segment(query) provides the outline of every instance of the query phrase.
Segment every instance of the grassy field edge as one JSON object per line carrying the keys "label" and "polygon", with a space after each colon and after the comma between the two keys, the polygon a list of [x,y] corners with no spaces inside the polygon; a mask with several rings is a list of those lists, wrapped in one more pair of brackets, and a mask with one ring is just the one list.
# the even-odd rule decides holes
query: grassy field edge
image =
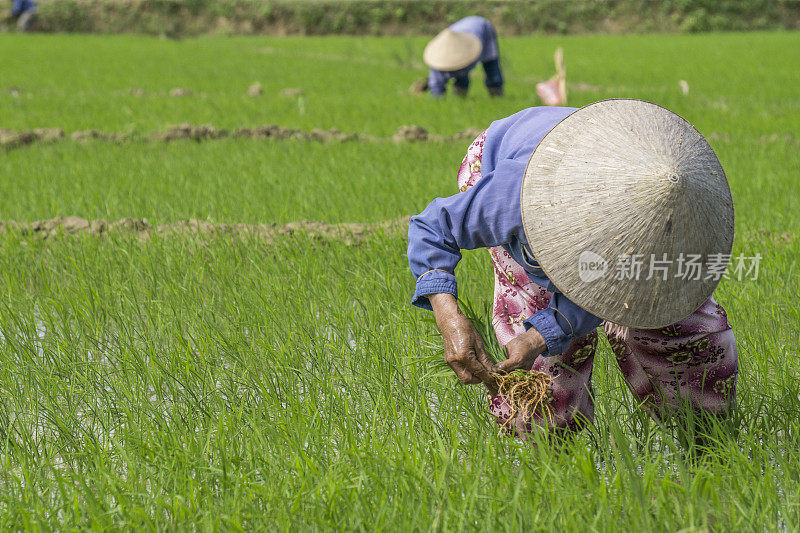
{"label": "grassy field edge", "polygon": [[479,15],[489,18],[503,35],[523,35],[535,32],[552,33],[598,33],[739,31],[777,29],[800,30],[800,2],[796,0],[749,0],[745,1],[673,0],[658,2],[643,0],[576,1],[550,0],[532,2],[461,0],[317,0],[311,1],[253,0],[41,0],[37,30],[50,32],[138,33],[176,37],[204,34],[322,35],[327,34],[370,35],[407,35],[430,34],[467,15]]}

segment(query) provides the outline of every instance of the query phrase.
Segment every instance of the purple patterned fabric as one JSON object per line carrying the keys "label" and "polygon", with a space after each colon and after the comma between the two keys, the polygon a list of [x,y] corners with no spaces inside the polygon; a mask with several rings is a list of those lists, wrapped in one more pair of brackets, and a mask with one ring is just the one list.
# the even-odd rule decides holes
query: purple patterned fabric
{"label": "purple patterned fabric", "polygon": [[[635,398],[657,418],[667,415],[685,402],[690,402],[695,410],[725,415],[734,401],[738,366],[736,342],[724,309],[710,297],[693,315],[663,329],[633,329],[605,322],[603,327],[619,366]],[[524,437],[537,427],[548,426],[550,431],[576,430],[584,423],[592,420],[594,412],[591,388],[591,377],[598,335],[595,331],[572,341],[566,352],[550,357],[538,356],[532,368],[553,376],[552,391],[548,398],[553,420],[510,420],[511,411],[501,395],[490,398],[490,410],[499,424],[512,434]],[[493,323],[498,341],[503,345],[526,331],[523,321],[536,312],[548,308],[552,293],[529,279],[523,268],[501,247],[489,248],[495,276]],[[464,192],[480,180],[481,160],[486,132],[484,130],[470,146],[458,172],[458,189]]]}

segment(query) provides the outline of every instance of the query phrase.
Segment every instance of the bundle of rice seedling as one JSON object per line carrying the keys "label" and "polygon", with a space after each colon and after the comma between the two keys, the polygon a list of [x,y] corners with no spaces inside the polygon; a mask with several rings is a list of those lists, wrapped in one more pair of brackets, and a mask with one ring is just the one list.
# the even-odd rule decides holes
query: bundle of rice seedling
{"label": "bundle of rice seedling", "polygon": [[[550,395],[552,378],[549,374],[532,369],[528,370],[517,369],[507,373],[496,372],[492,374],[497,383],[497,395],[490,394],[489,402],[491,411],[503,429],[514,434],[523,428],[530,433],[532,419],[537,418],[551,424],[553,415],[550,405]],[[472,322],[483,341],[486,353],[495,364],[508,358],[505,350],[498,342],[493,329],[491,308],[487,305],[482,312],[478,312],[473,304],[467,301],[461,301],[460,306],[465,315]]]}
{"label": "bundle of rice seedling", "polygon": [[510,412],[503,424],[510,427],[520,420],[527,426],[534,418],[545,419],[548,424],[552,423],[552,411],[549,403],[552,378],[549,374],[531,369],[532,370],[515,370],[504,375],[495,374],[498,385],[498,397],[507,405]]}

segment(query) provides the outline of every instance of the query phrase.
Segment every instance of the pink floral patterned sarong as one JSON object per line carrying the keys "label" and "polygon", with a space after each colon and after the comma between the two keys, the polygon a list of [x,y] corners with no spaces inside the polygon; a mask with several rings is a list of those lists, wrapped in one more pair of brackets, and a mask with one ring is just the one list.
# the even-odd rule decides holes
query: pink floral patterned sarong
{"label": "pink floral patterned sarong", "polygon": [[[629,328],[605,322],[603,327],[622,373],[636,399],[655,416],[660,418],[687,404],[697,411],[725,415],[734,403],[738,361],[735,339],[724,309],[710,297],[702,306],[691,315],[677,323],[661,329],[639,329]],[[510,408],[499,395],[490,399],[490,410],[500,425],[518,435],[532,432],[535,426],[549,426],[551,430],[576,429],[593,418],[594,411],[591,384],[591,376],[598,335],[596,331],[574,341],[564,353],[549,357],[538,357],[532,368],[553,376],[552,394],[548,399],[554,420],[511,420]],[[522,267],[501,247],[489,248],[495,275],[493,326],[501,346],[525,332],[524,321],[537,311],[547,308],[552,294],[529,278]],[[486,132],[484,130],[470,146],[458,172],[458,187],[463,193],[481,179],[481,160]]]}

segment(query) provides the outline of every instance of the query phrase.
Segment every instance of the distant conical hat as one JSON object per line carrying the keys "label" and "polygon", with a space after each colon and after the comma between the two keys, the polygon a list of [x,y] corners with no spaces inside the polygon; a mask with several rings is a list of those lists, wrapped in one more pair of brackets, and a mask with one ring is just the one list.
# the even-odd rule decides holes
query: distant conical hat
{"label": "distant conical hat", "polygon": [[463,69],[478,60],[482,50],[481,40],[471,34],[453,31],[446,28],[427,44],[423,54],[423,60],[431,68],[442,71],[453,71]]}
{"label": "distant conical hat", "polygon": [[521,202],[524,230],[534,257],[553,284],[574,303],[608,322],[636,328],[660,328],[674,323],[693,313],[712,293],[730,257],[734,234],[733,202],[725,173],[709,143],[690,123],[673,112],[651,103],[626,98],[595,102],[572,113],[552,129],[539,144],[528,162],[522,187]]}

